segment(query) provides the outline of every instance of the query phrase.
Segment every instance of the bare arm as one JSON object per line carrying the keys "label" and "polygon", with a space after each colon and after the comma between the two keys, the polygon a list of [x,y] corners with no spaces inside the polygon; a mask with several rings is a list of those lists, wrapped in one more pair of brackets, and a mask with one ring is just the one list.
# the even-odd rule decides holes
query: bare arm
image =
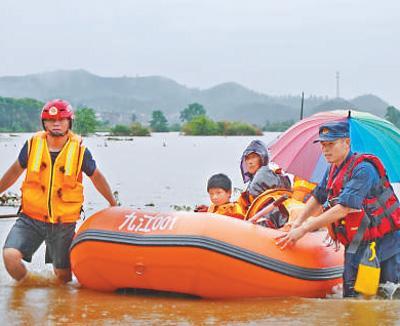
{"label": "bare arm", "polygon": [[291,230],[287,233],[280,236],[276,239],[280,239],[275,243],[283,249],[289,245],[293,245],[307,233],[311,231],[327,225],[336,221],[342,218],[351,212],[355,211],[354,209],[337,204],[314,219],[310,220],[310,222],[301,224],[301,226]]}
{"label": "bare arm", "polygon": [[7,190],[7,189],[13,185],[24,171],[24,170],[21,166],[18,160],[16,160],[5,173],[1,179],[0,180],[0,194]]}
{"label": "bare arm", "polygon": [[304,223],[302,227],[303,227],[306,233],[320,228],[328,225],[344,217],[351,212],[357,211],[353,209],[342,205],[338,204],[333,207],[322,214],[317,218],[313,219],[308,223]]}
{"label": "bare arm", "polygon": [[93,174],[90,178],[95,187],[102,196],[109,202],[110,206],[117,206],[117,202],[114,197],[112,193],[111,189],[107,181],[104,176],[100,171],[97,167]]}

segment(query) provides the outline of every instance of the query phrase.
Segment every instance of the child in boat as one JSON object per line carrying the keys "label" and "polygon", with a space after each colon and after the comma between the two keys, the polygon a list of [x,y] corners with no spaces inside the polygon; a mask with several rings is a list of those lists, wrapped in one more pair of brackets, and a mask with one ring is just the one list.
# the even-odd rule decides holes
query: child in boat
{"label": "child in boat", "polygon": [[244,219],[245,213],[242,208],[238,203],[234,202],[229,202],[232,194],[232,183],[228,176],[224,174],[220,173],[221,174],[216,174],[210,177],[207,184],[207,190],[209,194],[211,202],[212,203],[210,207],[203,205],[197,207],[195,211],[200,212],[207,212],[230,216],[235,218]]}
{"label": "child in boat", "polygon": [[266,145],[261,140],[254,140],[247,146],[242,155],[241,162],[241,172],[244,183],[248,183],[246,190],[241,195],[238,201],[242,208],[246,211],[254,199],[266,190],[278,188],[291,190],[291,185],[288,176],[283,173],[281,169],[273,169],[269,167],[269,158]]}

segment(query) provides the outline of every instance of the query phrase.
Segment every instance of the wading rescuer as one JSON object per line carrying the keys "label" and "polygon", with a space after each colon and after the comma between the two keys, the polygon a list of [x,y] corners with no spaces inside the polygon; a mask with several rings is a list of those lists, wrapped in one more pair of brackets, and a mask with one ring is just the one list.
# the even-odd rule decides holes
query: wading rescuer
{"label": "wading rescuer", "polygon": [[[331,122],[321,126],[319,130],[319,138],[315,141],[320,143],[322,151],[327,161],[331,164],[322,180],[314,190],[313,195],[307,202],[305,209],[294,222],[290,231],[277,238],[277,243],[282,249],[293,245],[308,232],[324,226],[329,226],[331,237],[341,242],[345,247],[345,261],[343,279],[343,297],[355,296],[359,293],[374,294],[378,284],[389,282],[396,284],[400,282],[400,232],[400,213],[399,202],[390,184],[381,161],[375,156],[367,154],[356,154],[351,152],[350,148],[349,127],[348,122]],[[377,265],[365,269],[363,263],[367,251],[371,251],[367,264],[374,260]],[[363,287],[369,287],[371,282],[374,282],[373,278],[377,278],[375,290],[368,293],[364,291]],[[311,220],[306,219],[322,207],[325,212]]]}
{"label": "wading rescuer", "polygon": [[22,194],[22,200],[20,215],[10,231],[4,245],[3,256],[5,266],[9,274],[17,281],[28,279],[30,276],[22,260],[30,262],[33,255],[44,241],[46,245],[46,263],[52,263],[56,277],[61,282],[67,282],[71,280],[71,276],[69,256],[69,248],[75,233],[76,222],[80,217],[83,201],[82,171],[90,178],[96,188],[112,207],[117,204],[105,178],[99,170],[90,152],[82,145],[80,137],[74,134],[71,130],[73,118],[72,106],[66,101],[57,99],[46,103],[41,112],[41,117],[44,130],[34,135],[23,147],[18,158],[6,172],[0,181],[0,194],[13,185],[26,168],[26,176],[21,188]]}

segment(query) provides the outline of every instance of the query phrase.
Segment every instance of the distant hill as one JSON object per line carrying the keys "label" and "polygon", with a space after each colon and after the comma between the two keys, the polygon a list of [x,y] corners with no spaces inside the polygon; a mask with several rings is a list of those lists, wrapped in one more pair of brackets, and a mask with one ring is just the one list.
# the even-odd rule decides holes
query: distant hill
{"label": "distant hill", "polygon": [[[286,95],[282,96],[273,96],[272,99],[276,102],[293,108],[297,111],[300,111],[301,101],[301,96],[299,95],[294,96],[292,95]],[[304,112],[308,114],[311,112],[312,108],[314,108],[315,107],[330,99],[326,96],[318,96],[313,95],[309,96],[305,96],[304,103]]]}
{"label": "distant hill", "polygon": [[[92,74],[84,70],[72,70],[70,71],[58,71],[22,76],[0,77],[0,96],[18,98],[32,98],[43,101],[55,98],[64,98],[68,100],[75,106],[88,106],[93,108],[111,122],[129,123],[133,113],[142,121],[147,122],[153,110],[162,110],[170,121],[177,121],[179,117],[179,112],[189,104],[195,102],[202,104],[211,118],[219,120],[240,120],[262,125],[268,120],[272,122],[288,120],[298,120],[301,100],[300,96],[270,96],[256,92],[236,83],[231,82],[220,84],[205,90],[187,87],[167,78],[158,76],[140,77],[103,77]],[[353,107],[383,116],[386,111],[387,103],[374,95],[363,95],[352,100],[336,99],[330,99],[316,96],[306,97],[304,105],[306,116],[319,111]]]}
{"label": "distant hill", "polygon": [[366,95],[365,95],[357,97],[351,100],[351,103],[355,105],[355,107],[360,109],[360,110],[364,111],[383,117],[385,116],[387,107],[390,106],[389,104],[380,98],[374,95],[370,94]]}
{"label": "distant hill", "polygon": [[381,117],[385,117],[387,106],[388,108],[389,104],[378,97],[370,94],[357,97],[351,100],[346,100],[342,98],[337,98],[325,101],[312,109],[308,114],[312,114],[323,111],[343,109],[351,109],[368,112],[376,115]]}
{"label": "distant hill", "polygon": [[235,120],[241,120],[257,124],[264,124],[266,120],[274,121],[291,119],[297,110],[287,105],[283,105],[275,101],[269,96],[255,92],[236,83],[224,83],[209,89],[202,91],[196,100],[203,105],[213,118],[220,120],[226,119]]}
{"label": "distant hill", "polygon": [[323,111],[335,110],[344,109],[356,109],[356,105],[351,102],[346,100],[342,98],[337,98],[329,100],[328,100],[315,107],[311,110],[310,114],[312,114]]}
{"label": "distant hill", "polygon": [[[261,126],[265,125],[266,121],[274,122],[281,121],[292,120],[296,120],[299,118],[299,114],[295,112],[293,108],[283,105],[274,103],[254,103],[244,103],[235,107],[234,111],[229,114],[232,120],[242,121],[246,121]],[[227,117],[221,117],[221,119],[226,118]]]}

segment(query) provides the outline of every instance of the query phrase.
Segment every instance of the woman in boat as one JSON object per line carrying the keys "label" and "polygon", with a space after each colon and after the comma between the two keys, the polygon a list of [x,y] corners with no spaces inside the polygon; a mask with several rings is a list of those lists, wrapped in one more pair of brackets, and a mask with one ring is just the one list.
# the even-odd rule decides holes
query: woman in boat
{"label": "woman in boat", "polygon": [[272,169],[269,165],[269,159],[267,147],[261,140],[254,140],[247,146],[242,155],[241,162],[241,172],[244,183],[248,183],[245,191],[241,195],[238,200],[238,202],[246,211],[254,199],[266,190],[278,188],[291,190],[291,185],[288,176],[283,173],[281,169]]}

